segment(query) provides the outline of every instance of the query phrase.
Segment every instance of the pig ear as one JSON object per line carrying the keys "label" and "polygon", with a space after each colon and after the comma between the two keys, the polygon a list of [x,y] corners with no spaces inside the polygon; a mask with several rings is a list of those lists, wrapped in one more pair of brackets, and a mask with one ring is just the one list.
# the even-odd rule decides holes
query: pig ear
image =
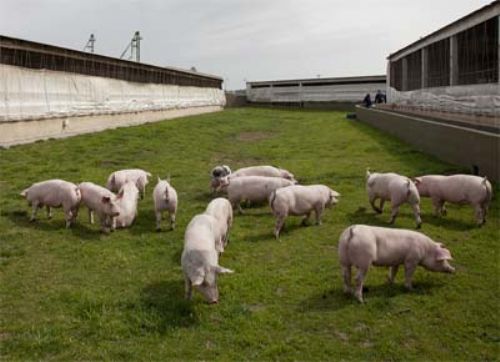
{"label": "pig ear", "polygon": [[159,183],[161,180],[159,176],[157,176],[157,182]]}
{"label": "pig ear", "polygon": [[217,274],[234,273],[234,271],[220,266],[216,266],[215,268],[214,266],[214,269]]}
{"label": "pig ear", "polygon": [[413,177],[413,181],[416,185],[417,184],[421,183],[421,177],[415,177],[414,179]]}
{"label": "pig ear", "polygon": [[199,286],[203,284],[204,278],[202,275],[197,275],[197,276],[191,279],[191,282],[192,286]]}
{"label": "pig ear", "polygon": [[124,195],[124,190],[123,187],[117,195],[117,198],[122,198]]}
{"label": "pig ear", "polygon": [[436,249],[436,260],[438,261],[447,260],[451,260],[453,259],[449,250],[445,248],[440,247]]}
{"label": "pig ear", "polygon": [[103,196],[101,201],[103,202],[101,203],[109,203],[110,201],[110,197]]}

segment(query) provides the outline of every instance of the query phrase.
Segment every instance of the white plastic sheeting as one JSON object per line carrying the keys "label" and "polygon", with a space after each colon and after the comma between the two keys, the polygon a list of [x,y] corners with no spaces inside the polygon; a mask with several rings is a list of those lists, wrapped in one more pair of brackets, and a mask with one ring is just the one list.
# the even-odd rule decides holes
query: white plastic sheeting
{"label": "white plastic sheeting", "polygon": [[430,110],[490,116],[500,117],[500,83],[467,85],[430,88],[404,92],[398,91],[391,87],[387,91],[388,103],[393,103],[398,105],[409,106]]}
{"label": "white plastic sheeting", "polygon": [[64,117],[159,110],[209,106],[225,106],[225,96],[222,89],[212,88],[129,82],[116,79],[83,75],[79,74],[44,70],[37,70],[0,64],[0,122],[5,122],[39,118]]}

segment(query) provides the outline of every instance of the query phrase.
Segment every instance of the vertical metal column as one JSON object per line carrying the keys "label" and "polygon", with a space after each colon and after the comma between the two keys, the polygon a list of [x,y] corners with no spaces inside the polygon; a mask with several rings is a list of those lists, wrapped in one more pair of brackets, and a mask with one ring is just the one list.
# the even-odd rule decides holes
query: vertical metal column
{"label": "vertical metal column", "polygon": [[458,83],[458,70],[459,72],[458,65],[458,44],[456,35],[454,35],[450,37],[450,85],[457,85]]}

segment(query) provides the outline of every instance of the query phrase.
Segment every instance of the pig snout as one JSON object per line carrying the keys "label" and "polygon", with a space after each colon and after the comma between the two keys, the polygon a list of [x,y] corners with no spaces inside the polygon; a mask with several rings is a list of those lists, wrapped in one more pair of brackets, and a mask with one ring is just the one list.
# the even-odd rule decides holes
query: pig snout
{"label": "pig snout", "polygon": [[214,304],[218,304],[218,300],[211,300],[209,303],[209,304],[214,305]]}

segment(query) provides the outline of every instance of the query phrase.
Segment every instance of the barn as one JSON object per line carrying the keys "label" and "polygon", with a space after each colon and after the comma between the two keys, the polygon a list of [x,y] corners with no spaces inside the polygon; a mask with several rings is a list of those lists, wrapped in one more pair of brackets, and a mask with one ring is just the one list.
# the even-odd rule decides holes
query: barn
{"label": "barn", "polygon": [[0,36],[0,145],[5,147],[15,144],[32,142],[41,139],[65,137],[77,134],[99,131],[105,129],[138,124],[182,116],[221,110],[225,104],[225,97],[222,88],[222,78],[213,75],[167,67],[162,67],[130,61],[4,36]]}

